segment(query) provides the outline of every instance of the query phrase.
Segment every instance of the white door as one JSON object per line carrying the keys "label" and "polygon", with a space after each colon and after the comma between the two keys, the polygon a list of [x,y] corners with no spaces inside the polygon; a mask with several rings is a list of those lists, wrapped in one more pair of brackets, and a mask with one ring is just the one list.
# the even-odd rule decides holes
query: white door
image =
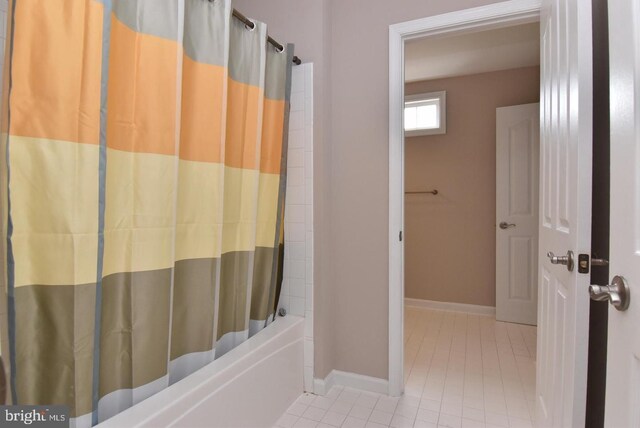
{"label": "white door", "polygon": [[610,305],[608,328],[606,403],[605,412],[605,427],[640,427],[640,2],[627,0],[609,0],[609,9],[610,83],[611,133],[610,269],[611,281],[617,274],[625,279],[630,289],[630,305],[626,311],[619,311]]}
{"label": "white door", "polygon": [[496,108],[496,320],[535,325],[537,317],[538,223],[539,147],[539,134],[540,114],[539,103]]}
{"label": "white door", "polygon": [[[552,252],[561,257],[572,251],[576,260],[579,253],[590,254],[592,154],[592,57],[591,2],[587,0],[543,0],[541,16],[541,141],[539,259],[539,290],[536,411],[537,427],[583,427],[585,423],[586,389],[589,312],[589,274],[577,274],[577,268],[569,270],[567,265],[553,264],[547,253]],[[553,262],[564,262],[560,257]]]}

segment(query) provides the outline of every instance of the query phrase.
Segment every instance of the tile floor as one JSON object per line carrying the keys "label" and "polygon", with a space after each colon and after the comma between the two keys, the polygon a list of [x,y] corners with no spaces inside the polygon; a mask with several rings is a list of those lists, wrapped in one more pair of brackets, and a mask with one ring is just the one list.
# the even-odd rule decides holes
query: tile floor
{"label": "tile floor", "polygon": [[493,317],[406,307],[405,315],[405,395],[399,399],[348,388],[333,387],[326,396],[302,395],[287,411],[275,425],[280,428],[327,428],[334,427],[355,428],[404,427],[427,428],[531,428],[534,413],[536,327],[498,322]]}

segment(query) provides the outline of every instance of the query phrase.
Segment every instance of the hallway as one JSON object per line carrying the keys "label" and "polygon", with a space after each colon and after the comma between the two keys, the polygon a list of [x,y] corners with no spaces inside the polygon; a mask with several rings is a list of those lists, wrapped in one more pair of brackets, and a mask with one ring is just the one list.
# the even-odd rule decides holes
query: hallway
{"label": "hallway", "polygon": [[407,306],[405,310],[405,394],[401,399],[382,396],[350,388],[333,387],[325,397],[305,393],[287,411],[275,426],[283,428],[299,427],[314,428],[343,427],[348,428],[379,428],[383,427],[408,428],[434,428],[438,427],[457,428],[531,428],[534,414],[536,333],[536,327],[499,322],[492,316],[439,311]]}

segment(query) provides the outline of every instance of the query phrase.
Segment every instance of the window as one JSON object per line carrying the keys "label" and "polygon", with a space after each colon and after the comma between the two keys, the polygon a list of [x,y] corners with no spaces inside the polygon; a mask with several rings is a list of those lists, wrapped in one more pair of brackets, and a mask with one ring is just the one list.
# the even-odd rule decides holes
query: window
{"label": "window", "polygon": [[404,124],[405,134],[406,137],[427,135],[440,134],[446,133],[446,91],[441,91],[407,96],[405,98]]}

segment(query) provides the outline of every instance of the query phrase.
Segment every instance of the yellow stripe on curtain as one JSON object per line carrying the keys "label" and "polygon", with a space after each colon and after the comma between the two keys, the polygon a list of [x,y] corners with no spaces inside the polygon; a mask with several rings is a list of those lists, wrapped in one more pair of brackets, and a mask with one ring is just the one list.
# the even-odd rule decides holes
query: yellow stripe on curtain
{"label": "yellow stripe on curtain", "polygon": [[73,142],[11,136],[11,203],[13,223],[13,250],[16,268],[14,287],[36,284],[45,285],[69,285],[94,283],[96,279],[98,206],[98,194],[96,186],[98,178],[98,145],[80,144]]}

